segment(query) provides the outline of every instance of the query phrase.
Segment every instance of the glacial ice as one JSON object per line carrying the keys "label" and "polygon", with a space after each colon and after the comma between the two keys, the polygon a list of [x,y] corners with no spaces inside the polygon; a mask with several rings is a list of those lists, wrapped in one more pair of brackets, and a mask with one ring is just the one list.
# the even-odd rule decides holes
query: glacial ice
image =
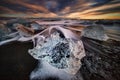
{"label": "glacial ice", "polygon": [[100,40],[101,41],[105,41],[109,39],[109,38],[105,32],[104,28],[102,27],[104,26],[98,25],[91,25],[93,26],[89,26],[85,28],[82,32],[82,36],[87,37],[93,39]]}
{"label": "glacial ice", "polygon": [[48,63],[54,67],[55,68],[61,70],[61,69],[70,74],[76,74],[79,69],[81,65],[81,60],[80,62],[81,58],[83,58],[85,56],[85,52],[82,41],[80,40],[71,40],[73,39],[62,38],[60,37],[58,32],[53,32],[55,33],[51,34],[51,37],[49,37],[43,40],[39,41],[39,45],[38,45],[32,49],[28,49],[30,50],[28,51],[30,55],[31,55],[36,59],[40,61],[44,61]]}

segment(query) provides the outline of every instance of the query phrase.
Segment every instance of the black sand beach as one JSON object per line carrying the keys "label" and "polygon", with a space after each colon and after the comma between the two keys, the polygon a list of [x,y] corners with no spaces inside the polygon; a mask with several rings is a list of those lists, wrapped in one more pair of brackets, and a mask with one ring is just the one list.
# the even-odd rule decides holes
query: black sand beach
{"label": "black sand beach", "polygon": [[36,67],[37,63],[38,62],[34,59],[33,58],[33,57],[28,54],[28,49],[32,48],[32,43],[23,43],[17,42],[13,42],[2,46],[0,46],[0,80],[29,80],[29,76],[31,71]]}

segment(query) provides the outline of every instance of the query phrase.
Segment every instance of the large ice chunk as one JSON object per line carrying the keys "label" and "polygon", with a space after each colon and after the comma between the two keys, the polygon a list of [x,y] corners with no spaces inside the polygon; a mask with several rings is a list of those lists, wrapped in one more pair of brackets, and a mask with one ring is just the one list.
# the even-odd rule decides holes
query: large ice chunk
{"label": "large ice chunk", "polygon": [[71,39],[61,38],[59,35],[59,33],[53,33],[50,38],[48,38],[43,41],[41,41],[43,40],[39,41],[39,45],[38,45],[34,48],[29,50],[30,55],[32,55],[35,59],[45,61],[47,62],[54,67],[58,69],[62,69],[66,72],[70,73],[71,74],[75,74],[79,69],[81,65],[81,60],[80,62],[81,58],[83,58],[85,55],[85,53],[82,41],[80,40],[76,40],[76,41]]}
{"label": "large ice chunk", "polygon": [[99,25],[100,26],[96,25],[92,25],[87,27],[82,31],[82,36],[94,39],[104,41],[108,40],[109,37],[107,35],[104,30],[103,26]]}

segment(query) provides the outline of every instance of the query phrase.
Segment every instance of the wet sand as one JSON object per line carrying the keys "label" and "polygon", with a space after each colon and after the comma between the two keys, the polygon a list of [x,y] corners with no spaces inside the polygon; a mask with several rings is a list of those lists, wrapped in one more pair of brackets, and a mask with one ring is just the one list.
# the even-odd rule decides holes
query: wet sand
{"label": "wet sand", "polygon": [[33,58],[33,57],[28,54],[28,49],[32,48],[32,43],[29,42],[25,43],[15,42],[14,42],[1,46],[0,47],[0,80],[29,80],[29,76],[32,70],[36,67],[37,63],[38,62],[34,59]]}

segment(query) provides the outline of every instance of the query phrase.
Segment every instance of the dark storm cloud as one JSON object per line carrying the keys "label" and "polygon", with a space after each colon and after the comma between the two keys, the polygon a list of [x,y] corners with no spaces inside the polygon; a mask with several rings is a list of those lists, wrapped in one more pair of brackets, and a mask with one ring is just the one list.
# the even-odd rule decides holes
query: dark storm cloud
{"label": "dark storm cloud", "polygon": [[113,0],[90,0],[91,4],[93,1],[94,4],[90,6],[95,7],[100,6],[108,3]]}
{"label": "dark storm cloud", "polygon": [[[21,1],[16,0],[12,1],[14,0],[1,0],[0,3],[0,5],[14,10],[19,11],[24,11],[22,12],[27,11],[28,7],[24,6],[26,5],[21,5],[21,3],[24,4],[22,3],[26,4],[30,4],[38,6],[43,6],[48,9],[50,10],[48,11],[57,12],[63,9],[64,7],[69,6],[70,6],[76,2],[76,0],[19,0]],[[15,2],[19,2],[20,3],[15,3]]]}
{"label": "dark storm cloud", "polygon": [[[112,13],[116,12],[116,13],[118,12],[119,14],[120,7],[119,9],[120,5],[120,0],[0,0],[0,10],[1,8],[0,14],[6,13],[4,14],[13,13],[17,13],[17,12],[26,14],[30,13],[31,14],[36,14],[38,15],[40,13],[53,13],[59,16],[64,16],[69,15],[73,17],[74,17],[73,15],[74,13],[78,15],[78,14],[81,15],[82,13],[82,15],[86,14],[84,15],[93,14],[91,15],[95,14],[99,14],[99,15]],[[76,15],[75,16],[76,18]]]}
{"label": "dark storm cloud", "polygon": [[120,3],[120,0],[110,0],[112,1],[108,4],[112,4],[110,5]]}
{"label": "dark storm cloud", "polygon": [[[17,11],[21,12],[25,12],[29,11],[34,13],[35,12],[41,12],[39,13],[46,12],[44,13],[49,12],[47,9],[40,5],[32,4],[29,2],[29,4],[27,0],[26,1],[24,0],[25,1],[21,0],[21,1],[16,0],[12,1],[14,0],[8,0],[4,1],[6,0],[1,0],[0,3],[1,6],[6,7],[10,9],[15,10],[17,13]],[[42,3],[41,2],[41,4],[42,4]]]}
{"label": "dark storm cloud", "polygon": [[[118,0],[113,0],[115,1],[111,0],[76,0],[78,1],[77,4],[78,5],[74,5],[72,6],[70,11],[65,14],[68,14],[77,12],[81,12],[88,11],[88,13],[92,12],[93,14],[93,10],[91,9],[95,9],[94,12],[98,12],[96,11],[102,12],[100,13],[104,12],[102,13],[109,12],[115,12],[113,11],[118,12],[119,12],[119,9],[120,5],[116,7],[115,4],[120,4],[120,1]],[[101,7],[105,7],[105,11],[104,8],[102,8],[102,10],[99,8]],[[108,7],[108,9],[106,9],[107,6],[111,6],[110,8]],[[113,9],[115,10],[110,10]],[[98,7],[98,10],[97,9]]]}
{"label": "dark storm cloud", "polygon": [[[92,4],[88,6],[85,7],[87,8],[82,8],[79,10],[80,9],[73,10],[77,12],[82,11],[82,12],[87,11],[85,14],[89,14],[92,13],[93,15],[93,13],[97,15],[105,14],[110,13],[120,12],[119,9],[120,11],[120,1],[114,0],[114,2],[110,1],[112,2],[106,3],[106,5],[96,6],[92,7],[94,6],[91,6]],[[94,5],[94,4],[93,3],[93,5]]]}
{"label": "dark storm cloud", "polygon": [[[13,0],[1,0],[0,3],[0,5],[8,8],[13,10],[25,12],[25,11],[32,11],[32,10],[30,10],[30,6],[28,10],[28,5],[26,8],[26,6],[24,6],[28,4],[30,4],[38,6],[40,5],[45,7],[46,8],[50,11],[55,12],[59,12],[67,6],[70,6],[71,7],[79,3],[80,3],[80,5],[77,5],[79,10],[90,9],[87,7],[93,7],[100,6],[104,4],[108,3],[112,0],[20,0],[22,1],[14,0],[16,1],[23,4],[24,2],[25,5],[23,5],[17,3],[15,4]],[[81,4],[85,4],[88,3],[94,3],[89,6],[81,6]],[[33,10],[34,11],[32,12],[38,12],[41,10],[36,11],[38,10]],[[74,9],[74,11],[76,10],[78,9]],[[25,4],[26,2],[27,4]]]}
{"label": "dark storm cloud", "polygon": [[57,1],[59,4],[59,8],[60,10],[66,7],[67,6],[71,6],[75,4],[76,4],[77,0],[57,0]]}
{"label": "dark storm cloud", "polygon": [[[27,11],[27,7],[24,7],[18,4],[13,4],[8,2],[4,0],[1,0],[0,2],[0,6],[5,8],[9,8],[7,9],[12,10],[18,12],[26,12]],[[6,13],[8,11],[3,10],[0,12]]]}
{"label": "dark storm cloud", "polygon": [[[73,2],[69,3],[71,5],[65,5],[62,9],[64,12],[64,14],[63,15],[76,12],[80,12],[94,8],[105,5],[111,2],[111,0],[73,0]],[[66,6],[69,6],[71,10],[65,12],[64,8],[65,10]],[[61,15],[62,15],[62,14],[61,13]]]}
{"label": "dark storm cloud", "polygon": [[97,14],[97,15],[109,13],[113,13],[118,12],[119,9],[120,11],[120,7],[112,7],[114,8],[110,8],[101,10],[96,10],[95,13],[99,13],[101,14]]}
{"label": "dark storm cloud", "polygon": [[10,9],[6,7],[0,6],[0,13],[4,14],[4,12],[9,13],[13,14],[11,13],[17,13],[15,11]]}

